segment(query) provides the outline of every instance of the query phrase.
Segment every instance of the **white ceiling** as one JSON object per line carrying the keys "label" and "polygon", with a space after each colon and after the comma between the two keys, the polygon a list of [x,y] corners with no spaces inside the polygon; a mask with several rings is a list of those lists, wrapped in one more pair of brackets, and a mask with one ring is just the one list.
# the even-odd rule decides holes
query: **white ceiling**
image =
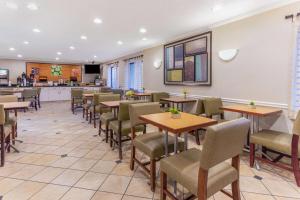
{"label": "white ceiling", "polygon": [[[289,0],[0,0],[0,58],[19,59],[16,55],[21,54],[25,60],[38,60],[54,62],[56,57],[60,58],[59,62],[86,62],[86,60],[91,59],[101,62],[131,53],[137,52],[149,47],[163,43],[170,39],[182,34],[204,28],[214,24],[253,12],[275,6],[279,4],[292,2]],[[27,4],[32,2],[38,5],[39,9],[33,12],[27,8]],[[18,9],[12,9],[7,7],[7,2],[12,2],[18,4]],[[103,24],[98,24],[92,23],[95,17],[102,18]],[[216,12],[212,12],[215,5],[222,5],[222,9]],[[143,34],[138,31],[142,27],[147,28],[147,33]],[[38,27],[42,31],[36,34],[31,30]],[[86,35],[88,39],[84,40],[79,39],[81,35]],[[25,40],[31,42],[27,45],[22,44]],[[72,51],[68,48],[73,45],[76,49]],[[10,47],[15,47],[16,51],[9,51]],[[119,40],[123,41],[123,45],[116,44]],[[142,40],[145,36],[148,40],[146,42]],[[63,52],[59,57],[57,51]],[[96,60],[92,57],[96,55]]]}

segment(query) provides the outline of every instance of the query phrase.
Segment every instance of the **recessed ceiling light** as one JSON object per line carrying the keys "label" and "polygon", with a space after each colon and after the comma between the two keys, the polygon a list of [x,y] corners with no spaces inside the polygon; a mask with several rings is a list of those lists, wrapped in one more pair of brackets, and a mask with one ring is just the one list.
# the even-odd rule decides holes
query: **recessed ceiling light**
{"label": "recessed ceiling light", "polygon": [[27,41],[22,42],[26,45],[28,45],[30,43]]}
{"label": "recessed ceiling light", "polygon": [[34,27],[33,32],[38,33],[42,32],[39,30],[41,29],[36,28],[35,29]]}
{"label": "recessed ceiling light", "polygon": [[62,55],[62,53],[61,52],[57,52],[57,55]]}
{"label": "recessed ceiling light", "polygon": [[17,55],[18,58],[22,58],[24,56],[20,54]]}
{"label": "recessed ceiling light", "polygon": [[212,9],[213,12],[215,12],[219,11],[223,8],[221,4],[218,4],[214,5],[214,7]]}
{"label": "recessed ceiling light", "polygon": [[56,56],[55,60],[59,60],[58,56],[57,58]]}
{"label": "recessed ceiling light", "polygon": [[10,51],[14,51],[17,50],[13,47],[10,47],[9,49]]}
{"label": "recessed ceiling light", "polygon": [[143,41],[149,40],[146,38],[142,38]]}
{"label": "recessed ceiling light", "polygon": [[7,7],[13,10],[17,10],[18,9],[18,5],[16,3],[12,2],[6,2],[6,7]]}
{"label": "recessed ceiling light", "polygon": [[97,56],[95,55],[92,57],[97,58]]}
{"label": "recessed ceiling light", "polygon": [[102,20],[99,18],[95,18],[93,21],[95,22],[93,23],[100,24],[102,23]]}
{"label": "recessed ceiling light", "polygon": [[82,40],[87,40],[87,36],[83,35],[80,37]]}
{"label": "recessed ceiling light", "polygon": [[74,50],[76,48],[73,46],[68,47],[72,50]]}
{"label": "recessed ceiling light", "polygon": [[124,43],[122,41],[118,41],[117,43],[118,45],[122,45]]}
{"label": "recessed ceiling light", "polygon": [[27,6],[28,9],[33,10],[38,10],[38,6],[34,3],[28,3]]}
{"label": "recessed ceiling light", "polygon": [[140,30],[140,33],[146,33],[148,31],[144,28],[140,28],[139,32]]}

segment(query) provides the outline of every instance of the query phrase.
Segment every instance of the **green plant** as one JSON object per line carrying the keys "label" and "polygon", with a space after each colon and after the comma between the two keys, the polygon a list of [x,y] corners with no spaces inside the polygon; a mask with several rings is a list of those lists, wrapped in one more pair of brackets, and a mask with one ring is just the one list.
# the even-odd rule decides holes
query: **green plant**
{"label": "green plant", "polygon": [[179,114],[180,112],[175,108],[171,108],[167,111],[170,112],[173,114]]}
{"label": "green plant", "polygon": [[254,101],[250,101],[250,104],[248,105],[255,106],[255,102]]}
{"label": "green plant", "polygon": [[134,91],[130,90],[128,91],[127,91],[125,95],[128,96],[133,96],[135,94]]}

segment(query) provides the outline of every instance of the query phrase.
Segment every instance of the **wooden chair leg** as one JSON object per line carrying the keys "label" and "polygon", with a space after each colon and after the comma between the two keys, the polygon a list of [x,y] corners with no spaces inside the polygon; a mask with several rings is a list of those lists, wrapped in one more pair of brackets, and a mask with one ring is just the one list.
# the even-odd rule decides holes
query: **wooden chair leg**
{"label": "wooden chair leg", "polygon": [[10,153],[10,148],[11,136],[9,135],[6,139],[7,152]]}
{"label": "wooden chair leg", "polygon": [[114,146],[113,145],[113,131],[112,130],[108,131],[110,132],[110,147]]}
{"label": "wooden chair leg", "polygon": [[153,192],[155,191],[155,187],[156,183],[155,185],[156,175],[156,163],[155,159],[151,159],[150,162],[150,177],[151,191]]}
{"label": "wooden chair leg", "polygon": [[237,181],[233,182],[232,185],[232,192],[233,200],[241,200],[240,194],[239,181],[238,179]]}
{"label": "wooden chair leg", "polygon": [[197,130],[195,131],[194,132],[194,133],[197,145],[200,145],[200,140],[198,130]]}
{"label": "wooden chair leg", "polygon": [[99,122],[99,129],[98,134],[100,137],[101,133],[102,123],[100,119]]}
{"label": "wooden chair leg", "polygon": [[85,108],[83,108],[83,120],[85,117]]}
{"label": "wooden chair leg", "polygon": [[134,168],[135,156],[136,150],[134,145],[132,143],[131,152],[131,157],[130,164],[130,168],[133,172]]}
{"label": "wooden chair leg", "polygon": [[165,190],[167,189],[167,176],[162,170],[160,173],[160,183],[161,187],[160,196],[160,200],[166,200],[166,195],[164,191]]}
{"label": "wooden chair leg", "polygon": [[119,155],[119,159],[122,160],[122,140],[121,133],[118,133],[118,143]]}
{"label": "wooden chair leg", "polygon": [[298,150],[299,136],[294,134],[292,140],[292,165],[295,178],[296,182],[298,187],[300,187],[300,172],[299,163]]}
{"label": "wooden chair leg", "polygon": [[253,167],[254,166],[255,158],[255,144],[251,143],[250,144],[250,167]]}
{"label": "wooden chair leg", "polygon": [[4,133],[0,133],[2,134],[1,141],[1,167],[5,166],[4,165],[5,159],[5,144]]}
{"label": "wooden chair leg", "polygon": [[13,125],[12,128],[12,144],[15,145],[16,129],[16,125]]}
{"label": "wooden chair leg", "polygon": [[96,113],[94,111],[93,116],[94,128],[96,128]]}
{"label": "wooden chair leg", "polygon": [[105,140],[107,144],[108,142],[108,136],[109,128],[107,123],[105,126]]}
{"label": "wooden chair leg", "polygon": [[92,112],[90,112],[90,113],[89,116],[90,114],[89,121],[90,125],[92,122]]}
{"label": "wooden chair leg", "polygon": [[88,109],[86,109],[86,121],[88,121],[88,118],[89,114]]}

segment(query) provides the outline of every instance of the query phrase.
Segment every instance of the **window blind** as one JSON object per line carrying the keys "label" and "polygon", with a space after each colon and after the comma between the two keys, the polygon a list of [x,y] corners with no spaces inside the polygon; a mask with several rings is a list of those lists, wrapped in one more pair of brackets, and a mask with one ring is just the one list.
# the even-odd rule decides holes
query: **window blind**
{"label": "window blind", "polygon": [[125,78],[127,84],[127,88],[130,89],[139,90],[139,92],[142,88],[143,84],[143,61],[139,59],[136,60],[128,62],[127,67],[126,73],[127,75]]}
{"label": "window blind", "polygon": [[110,66],[109,64],[108,71],[107,82],[107,86],[111,87],[112,88],[119,88],[119,79],[118,66],[115,64],[111,64]]}
{"label": "window blind", "polygon": [[300,28],[297,29],[297,30],[295,54],[294,61],[293,79],[292,90],[292,109],[296,112],[300,110]]}

